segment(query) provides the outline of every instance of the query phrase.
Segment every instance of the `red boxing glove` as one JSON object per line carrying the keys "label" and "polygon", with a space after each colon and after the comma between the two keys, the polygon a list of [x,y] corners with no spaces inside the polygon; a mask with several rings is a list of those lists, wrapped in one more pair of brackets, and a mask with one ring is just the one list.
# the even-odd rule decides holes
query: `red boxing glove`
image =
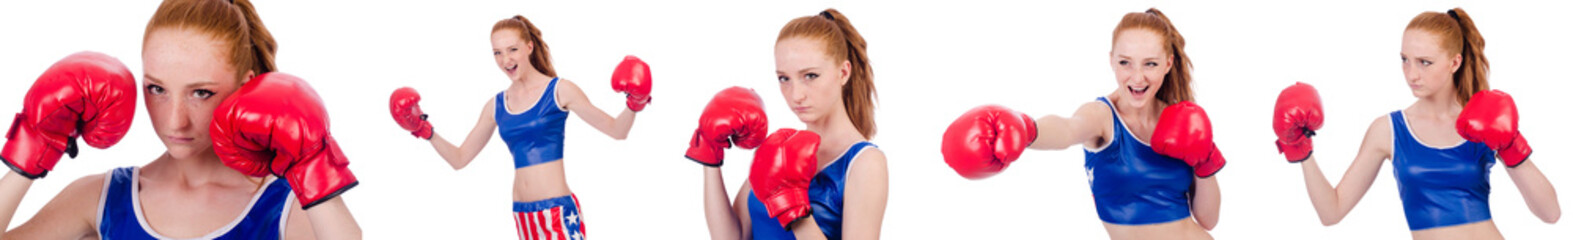
{"label": "red boxing glove", "polygon": [[433,133],[433,129],[430,123],[426,120],[428,116],[424,114],[419,105],[421,98],[418,92],[412,88],[408,87],[402,87],[393,92],[390,98],[389,106],[393,119],[404,129],[411,132],[413,136],[423,139],[430,139]]}
{"label": "red boxing glove", "polygon": [[113,57],[97,52],[78,52],[55,63],[38,78],[25,95],[22,111],[16,115],[6,135],[8,140],[0,154],[0,158],[14,172],[31,179],[43,178],[56,165],[62,154],[67,154],[74,158],[77,153],[75,138],[80,137],[90,146],[101,149],[113,146],[127,133],[133,120],[138,89],[132,74],[122,63]]}
{"label": "red boxing glove", "polygon": [[1185,101],[1166,107],[1162,112],[1152,136],[1152,147],[1155,152],[1165,156],[1182,160],[1192,167],[1197,177],[1210,177],[1223,167],[1226,162],[1223,156],[1214,143],[1209,119],[1201,107],[1190,101]]}
{"label": "red boxing glove", "polygon": [[1280,153],[1283,153],[1287,160],[1292,163],[1303,161],[1308,159],[1313,150],[1312,138],[1323,123],[1322,103],[1317,90],[1309,84],[1298,83],[1284,89],[1280,94],[1277,100],[1274,115],[1273,127],[1278,137],[1276,144]]}
{"label": "red boxing glove", "polygon": [[706,107],[699,120],[699,124],[692,138],[685,157],[710,167],[719,167],[724,159],[724,149],[730,148],[734,142],[740,147],[746,149],[751,149],[760,145],[765,138],[768,126],[768,121],[763,109],[761,98],[752,90],[740,87],[730,87],[716,94]]}
{"label": "red boxing glove", "polygon": [[770,135],[755,153],[755,157],[749,177],[755,196],[762,202],[770,216],[778,220],[783,227],[798,219],[809,216],[811,207],[807,192],[812,179],[816,173],[818,164],[816,155],[820,141],[820,136],[812,131],[783,128]]}
{"label": "red boxing glove", "polygon": [[627,107],[635,112],[642,111],[646,105],[650,103],[651,99],[650,95],[651,91],[652,80],[649,66],[644,62],[638,58],[632,55],[628,55],[616,68],[611,78],[612,87],[615,91],[625,93],[627,97]]}
{"label": "red boxing glove", "polygon": [[209,129],[215,151],[227,166],[253,177],[259,177],[273,174],[287,180],[304,210],[339,195],[358,184],[356,178],[347,167],[348,161],[329,132],[329,118],[320,98],[308,84],[297,77],[281,73],[266,73],[252,79],[216,107]]}
{"label": "red boxing glove", "polygon": [[1527,141],[1518,130],[1518,115],[1515,103],[1510,95],[1499,90],[1488,90],[1479,92],[1473,95],[1460,114],[1456,124],[1457,132],[1469,141],[1484,143],[1489,147],[1497,152],[1498,156],[1508,167],[1515,167],[1524,162],[1533,151]]}
{"label": "red boxing glove", "polygon": [[943,135],[942,150],[946,163],[963,177],[975,180],[990,177],[1002,171],[1020,156],[1026,147],[1036,140],[1037,134],[1036,122],[1029,116],[999,105],[983,105],[975,108],[965,113],[951,124]]}

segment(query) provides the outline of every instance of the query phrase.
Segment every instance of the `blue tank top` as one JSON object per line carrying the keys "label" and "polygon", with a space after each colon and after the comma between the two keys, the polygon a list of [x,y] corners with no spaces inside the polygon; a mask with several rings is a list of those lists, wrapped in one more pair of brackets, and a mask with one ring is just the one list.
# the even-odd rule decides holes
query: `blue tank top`
{"label": "blue tank top", "polygon": [[535,105],[519,114],[512,114],[508,110],[505,92],[498,93],[495,101],[496,105],[495,120],[501,137],[508,146],[513,157],[516,169],[563,159],[564,126],[569,113],[558,106],[555,95],[555,86],[559,79],[553,78]]}
{"label": "blue tank top", "polygon": [[[128,239],[170,239],[154,232],[144,219],[136,192],[140,189],[137,180],[139,170],[135,167],[124,167],[112,170],[106,181],[99,208],[98,226],[99,238],[105,240]],[[285,180],[269,177],[261,191],[254,196],[246,211],[228,225],[198,239],[281,239],[288,213],[286,209],[292,200],[290,187]]]}
{"label": "blue tank top", "polygon": [[[829,165],[819,171],[811,181],[808,193],[811,206],[811,214],[824,235],[831,240],[841,240],[843,202],[845,190],[845,181],[851,165],[860,153],[865,149],[871,147],[877,148],[878,146],[866,141],[856,143]],[[751,191],[747,194],[753,239],[760,240],[783,239],[795,239],[793,233],[782,227],[776,219],[770,217],[763,204]]]}
{"label": "blue tank top", "polygon": [[1106,104],[1113,115],[1113,135],[1101,149],[1086,149],[1084,165],[1100,219],[1110,224],[1133,225],[1163,223],[1190,217],[1190,194],[1193,190],[1193,169],[1183,161],[1158,154],[1152,150],[1151,146],[1135,137],[1124,124],[1114,106],[1104,96],[1097,99]]}
{"label": "blue tank top", "polygon": [[1442,148],[1429,146],[1419,142],[1410,130],[1401,111],[1394,111],[1390,115],[1393,131],[1393,170],[1409,227],[1413,231],[1478,222],[1491,219],[1488,202],[1490,169],[1495,163],[1495,152],[1482,143],[1466,141],[1455,146]]}

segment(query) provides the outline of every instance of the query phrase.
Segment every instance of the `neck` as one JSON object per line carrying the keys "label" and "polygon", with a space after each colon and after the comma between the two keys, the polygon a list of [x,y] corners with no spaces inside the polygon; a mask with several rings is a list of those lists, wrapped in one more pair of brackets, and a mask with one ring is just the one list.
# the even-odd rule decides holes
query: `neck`
{"label": "neck", "polygon": [[1155,99],[1151,102],[1140,108],[1131,107],[1127,104],[1123,104],[1124,99],[1117,98],[1111,98],[1111,104],[1115,106],[1115,110],[1123,117],[1130,119],[1144,121],[1155,121],[1160,115],[1163,104]]}
{"label": "neck", "polygon": [[1456,95],[1449,91],[1444,93],[1435,94],[1428,96],[1421,97],[1413,104],[1411,108],[1424,114],[1440,116],[1455,116],[1462,111],[1462,107],[1457,102]]}
{"label": "neck", "polygon": [[550,81],[553,76],[548,76],[541,72],[535,69],[531,66],[520,66],[520,68],[524,68],[529,67],[530,70],[525,72],[513,79],[513,83],[521,85],[534,82],[543,81]]}
{"label": "neck", "polygon": [[845,108],[839,107],[833,113],[821,119],[805,122],[807,130],[813,131],[821,135],[822,149],[835,149],[853,142],[866,140],[849,118]]}
{"label": "neck", "polygon": [[198,186],[235,178],[245,178],[243,174],[226,166],[211,149],[209,149],[190,157],[178,158],[166,152],[157,159],[142,168],[142,176],[173,180],[191,186]]}

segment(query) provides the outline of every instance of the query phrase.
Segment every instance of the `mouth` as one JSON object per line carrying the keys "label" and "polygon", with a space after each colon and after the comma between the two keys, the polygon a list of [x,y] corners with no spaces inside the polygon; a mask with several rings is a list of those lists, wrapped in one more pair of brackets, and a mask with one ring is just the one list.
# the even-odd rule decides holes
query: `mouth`
{"label": "mouth", "polygon": [[1134,96],[1144,96],[1150,88],[1150,86],[1142,87],[1138,88],[1130,86],[1127,86],[1127,90]]}
{"label": "mouth", "polygon": [[171,142],[176,143],[190,143],[192,142],[196,139],[192,137],[173,136],[169,136],[171,137],[167,137]]}
{"label": "mouth", "polygon": [[513,64],[508,67],[504,68],[505,72],[509,74],[516,74],[517,72],[518,66],[517,64]]}
{"label": "mouth", "polygon": [[794,112],[801,113],[808,111],[811,108],[807,106],[795,106],[791,108]]}

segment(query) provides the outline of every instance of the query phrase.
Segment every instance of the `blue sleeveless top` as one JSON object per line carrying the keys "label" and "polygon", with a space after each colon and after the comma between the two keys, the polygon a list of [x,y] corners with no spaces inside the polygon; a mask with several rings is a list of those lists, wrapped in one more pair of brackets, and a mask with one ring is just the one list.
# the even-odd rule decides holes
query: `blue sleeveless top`
{"label": "blue sleeveless top", "polygon": [[[144,219],[139,198],[135,194],[140,189],[137,180],[139,170],[135,167],[125,167],[112,170],[106,181],[99,208],[98,225],[99,238],[104,240],[125,239],[170,239],[154,232]],[[224,227],[199,238],[200,239],[282,239],[288,211],[289,202],[293,201],[289,185],[282,179],[269,177],[261,191],[254,196],[246,211],[240,217]]]}
{"label": "blue sleeveless top", "polygon": [[1466,141],[1451,147],[1439,148],[1420,143],[1407,126],[1406,119],[1401,111],[1394,111],[1389,115],[1393,130],[1393,170],[1409,227],[1413,231],[1478,222],[1491,219],[1488,202],[1490,169],[1495,163],[1495,152],[1482,143]]}
{"label": "blue sleeveless top", "polygon": [[505,91],[497,94],[495,118],[500,135],[508,147],[514,159],[514,165],[516,169],[563,159],[564,128],[568,113],[558,106],[555,95],[555,86],[559,79],[553,78],[535,105],[519,114],[513,114],[509,112],[506,104]]}
{"label": "blue sleeveless top", "polygon": [[[811,214],[819,227],[829,240],[841,240],[843,202],[845,190],[845,182],[850,166],[861,152],[868,147],[878,147],[867,141],[854,144],[832,163],[819,171],[811,181],[808,193],[811,206]],[[777,220],[771,217],[762,203],[751,190],[748,194],[748,200],[753,239],[758,240],[785,239],[795,239],[793,233],[781,226]]]}
{"label": "blue sleeveless top", "polygon": [[1124,124],[1114,106],[1104,96],[1097,99],[1106,104],[1113,115],[1114,136],[1100,149],[1085,149],[1085,167],[1099,217],[1102,221],[1113,224],[1132,225],[1163,223],[1190,217],[1190,194],[1193,190],[1193,169],[1183,161],[1158,154],[1152,150],[1151,146],[1135,137]]}

